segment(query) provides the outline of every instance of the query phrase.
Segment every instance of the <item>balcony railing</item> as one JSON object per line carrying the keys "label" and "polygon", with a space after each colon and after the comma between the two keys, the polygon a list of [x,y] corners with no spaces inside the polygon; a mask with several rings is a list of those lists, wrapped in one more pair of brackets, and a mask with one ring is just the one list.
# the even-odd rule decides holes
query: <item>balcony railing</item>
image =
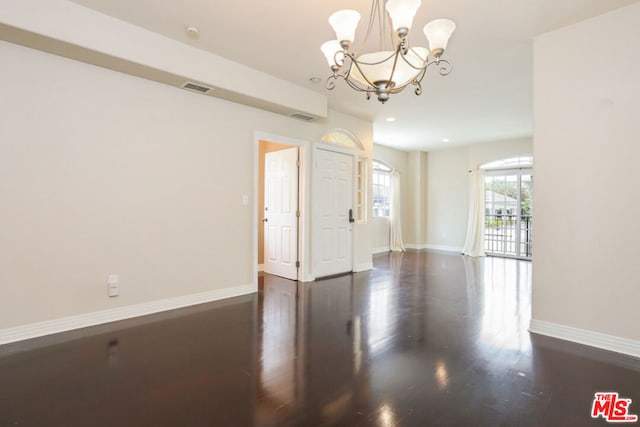
{"label": "balcony railing", "polygon": [[485,252],[489,254],[530,259],[532,254],[532,215],[525,215],[499,214],[485,215]]}

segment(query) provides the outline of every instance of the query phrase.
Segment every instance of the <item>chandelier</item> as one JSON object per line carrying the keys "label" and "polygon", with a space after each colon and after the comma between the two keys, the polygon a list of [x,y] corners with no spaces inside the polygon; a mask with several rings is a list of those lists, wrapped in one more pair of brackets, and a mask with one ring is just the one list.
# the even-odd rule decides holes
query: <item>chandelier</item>
{"label": "chandelier", "polygon": [[[329,17],[329,22],[336,34],[336,39],[324,43],[321,48],[333,73],[327,79],[325,87],[330,90],[335,88],[337,79],[342,79],[354,90],[365,93],[368,100],[373,93],[381,103],[385,103],[391,94],[402,92],[409,85],[415,86],[414,94],[419,95],[423,92],[421,84],[427,69],[434,64],[438,67],[440,74],[444,76],[450,73],[451,67],[449,62],[441,58],[447,46],[448,41],[455,28],[455,23],[448,19],[437,19],[426,24],[423,31],[429,43],[429,49],[409,46],[408,35],[415,15],[421,3],[421,0],[372,0],[371,12],[364,42],[359,52],[354,53],[351,49],[360,15],[357,11],[348,9],[336,12]],[[361,54],[361,50],[365,48],[376,23],[379,30],[379,51]],[[383,38],[389,37],[390,47],[384,50]],[[394,31],[387,30],[389,21]],[[386,6],[386,14],[382,6]]]}

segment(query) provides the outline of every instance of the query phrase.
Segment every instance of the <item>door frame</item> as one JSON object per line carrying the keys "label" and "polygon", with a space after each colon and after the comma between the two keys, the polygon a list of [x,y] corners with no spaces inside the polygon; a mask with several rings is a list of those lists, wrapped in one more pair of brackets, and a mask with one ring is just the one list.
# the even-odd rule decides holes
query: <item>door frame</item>
{"label": "door frame", "polygon": [[259,163],[259,145],[261,140],[298,147],[300,151],[300,164],[298,188],[298,201],[300,209],[300,216],[298,220],[298,258],[300,262],[297,281],[307,282],[315,280],[310,269],[310,253],[309,248],[310,224],[309,215],[311,211],[309,198],[310,190],[310,182],[307,171],[311,160],[311,153],[309,141],[292,138],[260,131],[254,131],[253,158],[253,168],[254,172],[253,185],[253,255],[252,260],[253,282],[257,288],[258,282],[258,221],[259,217],[258,206],[258,195],[260,190],[258,173]]}
{"label": "door frame", "polygon": [[[355,272],[356,254],[357,254],[356,247],[358,239],[355,238],[356,233],[357,215],[355,208],[357,197],[357,163],[360,158],[355,150],[324,143],[315,143],[313,149],[314,153],[317,150],[322,150],[350,156],[353,158],[352,167],[352,182],[351,197],[352,207],[356,216],[356,220],[351,226],[351,272]],[[320,230],[318,230],[318,221],[315,221],[313,227],[313,236],[315,237],[312,242],[313,244],[313,260],[314,274],[316,271],[316,263],[319,250],[318,250]],[[312,202],[317,204],[317,192],[312,191]],[[311,176],[316,167],[311,167]],[[316,158],[314,155],[314,163]]]}

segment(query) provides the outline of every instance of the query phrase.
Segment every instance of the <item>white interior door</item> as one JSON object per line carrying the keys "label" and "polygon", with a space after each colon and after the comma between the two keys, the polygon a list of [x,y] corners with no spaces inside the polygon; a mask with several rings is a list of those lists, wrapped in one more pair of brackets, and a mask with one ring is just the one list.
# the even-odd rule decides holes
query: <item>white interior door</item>
{"label": "white interior door", "polygon": [[315,277],[320,277],[352,271],[352,244],[353,198],[354,190],[353,186],[354,164],[353,156],[316,148],[314,166],[314,208],[316,225],[315,242]]}
{"label": "white interior door", "polygon": [[297,257],[298,235],[297,219],[298,199],[298,148],[291,148],[265,154],[265,184],[264,241],[264,272],[295,280],[297,280]]}

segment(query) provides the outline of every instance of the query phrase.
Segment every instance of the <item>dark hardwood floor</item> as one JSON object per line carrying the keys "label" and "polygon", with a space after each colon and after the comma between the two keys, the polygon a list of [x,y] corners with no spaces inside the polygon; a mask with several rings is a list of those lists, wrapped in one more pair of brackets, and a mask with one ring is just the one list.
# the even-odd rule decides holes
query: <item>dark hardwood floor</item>
{"label": "dark hardwood floor", "polygon": [[471,259],[457,255],[432,252],[411,252],[375,256],[375,270],[302,285],[272,276],[261,276],[260,294],[256,294],[0,347],[0,426],[449,426],[565,426],[606,425],[605,420],[589,418],[595,391],[618,391],[622,397],[632,398],[631,413],[640,414],[640,360],[527,333],[530,315],[531,263],[497,258]]}

